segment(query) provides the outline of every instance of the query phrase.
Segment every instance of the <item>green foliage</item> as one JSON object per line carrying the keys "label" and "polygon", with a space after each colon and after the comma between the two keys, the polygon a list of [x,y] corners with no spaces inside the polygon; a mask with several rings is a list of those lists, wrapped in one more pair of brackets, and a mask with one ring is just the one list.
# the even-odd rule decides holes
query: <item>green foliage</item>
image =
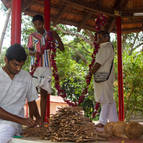
{"label": "green foliage", "polygon": [[88,96],[87,99],[86,97],[83,103],[82,102],[83,109],[85,113],[85,116],[90,117],[88,118],[92,119],[92,116],[91,116],[94,110],[94,103],[92,98],[91,100]]}
{"label": "green foliage", "polygon": [[[134,52],[130,57],[127,52],[124,51],[123,56],[123,78],[124,96],[124,100],[125,118],[127,120],[129,120],[135,116],[140,112],[143,116],[142,102],[143,104],[143,88],[142,90],[143,84],[143,78],[140,77],[143,77],[143,65],[142,58],[143,60],[143,55],[142,53]],[[116,67],[115,69],[116,81],[114,82],[115,88],[115,92],[114,90],[115,96],[113,97],[115,97],[117,104],[117,108],[118,106],[118,92],[117,75],[117,57],[114,59],[116,60],[115,63]]]}
{"label": "green foliage", "polygon": [[22,44],[26,46],[28,42],[28,37],[31,33],[35,31],[33,25],[31,21],[32,20],[31,17],[23,15],[22,16]]}
{"label": "green foliage", "polygon": [[143,54],[134,53],[132,56],[127,56],[129,57],[124,56],[126,60],[124,62],[124,90],[125,108],[125,112],[126,118],[127,120],[131,118],[132,115],[139,111],[143,113],[142,102],[143,104],[143,77],[143,64],[142,60],[143,58]]}
{"label": "green foliage", "polygon": [[[70,45],[69,47],[67,46],[66,45],[65,50],[63,53],[58,51],[56,59],[59,73],[60,79],[61,79],[60,82],[62,89],[66,92],[67,96],[67,98],[71,100],[72,101],[77,101],[82,92],[82,91],[85,87],[86,86],[85,77],[88,71],[88,66],[77,57],[76,58],[75,50],[70,46],[76,47],[79,51],[83,53],[84,57],[90,62],[88,59],[91,59],[90,55],[84,54],[85,52],[86,51],[82,50],[82,44],[87,45],[86,43],[82,43],[84,42],[78,43],[73,41],[68,44]],[[91,81],[91,85],[89,87],[88,97],[86,99],[84,103],[82,104],[81,105],[85,111],[85,115],[89,117],[91,117],[91,116],[93,109],[94,100],[93,93],[93,85]],[[87,46],[87,50],[91,50],[89,46]]]}
{"label": "green foliage", "polygon": [[3,50],[3,51],[0,56],[0,67],[3,67],[4,65],[4,58],[6,50]]}
{"label": "green foliage", "polygon": [[24,47],[27,55],[27,58],[24,65],[23,65],[22,69],[29,72],[30,64],[31,58],[32,57],[28,56],[28,48],[26,47]]}
{"label": "green foliage", "polygon": [[[59,27],[66,31],[66,35],[63,31],[55,29],[57,27],[51,27],[57,31],[61,38],[65,46],[65,51],[61,52],[57,49],[57,55],[56,59],[60,78],[60,83],[62,87],[65,91],[69,99],[73,101],[78,100],[79,96],[80,96],[82,91],[85,86],[85,77],[88,71],[88,64],[90,64],[93,47],[91,47],[91,43],[87,43],[88,40],[92,42],[90,34],[94,35],[91,31],[89,35],[86,30],[82,30],[78,32],[77,28],[72,26],[67,26],[60,24]],[[143,88],[142,90],[143,84],[143,61],[142,63],[143,55],[140,47],[143,40],[142,32],[140,33],[132,33],[128,35],[123,35],[123,70],[124,92],[125,113],[125,117],[128,121],[131,117],[131,115],[135,114],[138,112],[143,112],[142,106],[143,100]],[[34,30],[33,26],[31,22],[31,18],[23,15],[22,18],[22,42],[28,54],[27,46],[28,38],[29,34],[33,32]],[[92,80],[88,90],[88,94],[84,103],[81,104],[81,105],[85,111],[85,115],[91,118],[91,114],[93,110],[94,98],[93,83]],[[118,107],[118,92],[117,71],[118,73],[117,64],[118,60],[117,59],[117,47],[116,49],[117,42],[115,37],[115,41],[112,41],[114,45],[115,59],[114,58],[115,69],[114,96],[116,100]],[[23,68],[23,69],[28,71],[30,64],[30,58],[29,56]],[[0,65],[3,66],[4,64],[3,58],[5,54],[5,50],[4,50],[0,57]],[[53,90],[53,95],[58,95],[54,87],[54,79],[52,84]],[[86,43],[83,39],[87,39]],[[97,115],[96,120],[99,119]],[[75,35],[79,34],[80,36]]]}

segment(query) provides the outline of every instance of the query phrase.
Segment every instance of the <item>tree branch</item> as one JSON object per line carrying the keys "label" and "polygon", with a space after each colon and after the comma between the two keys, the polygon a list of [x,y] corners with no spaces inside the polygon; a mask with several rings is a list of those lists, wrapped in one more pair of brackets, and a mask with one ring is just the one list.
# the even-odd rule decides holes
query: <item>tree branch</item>
{"label": "tree branch", "polygon": [[62,28],[58,26],[56,26],[57,30],[59,30],[65,34],[67,34],[75,36],[82,39],[86,42],[91,45],[93,45],[93,44],[92,40],[89,39],[83,36],[78,33],[75,33],[66,28],[66,30],[65,30]]}
{"label": "tree branch", "polygon": [[80,57],[83,62],[87,65],[87,61],[81,53],[75,48],[74,47],[74,46],[67,44],[65,46],[71,47],[75,52],[76,55]]}

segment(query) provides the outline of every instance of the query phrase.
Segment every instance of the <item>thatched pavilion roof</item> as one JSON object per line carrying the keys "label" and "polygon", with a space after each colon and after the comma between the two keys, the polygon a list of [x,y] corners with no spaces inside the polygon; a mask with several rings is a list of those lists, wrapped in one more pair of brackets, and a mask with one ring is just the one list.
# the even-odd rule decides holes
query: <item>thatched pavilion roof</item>
{"label": "thatched pavilion roof", "polygon": [[[78,27],[79,30],[83,28],[83,29],[87,29],[93,31],[95,31],[95,18],[100,14],[98,13],[102,13],[107,16],[108,20],[108,22],[106,25],[105,29],[109,31],[116,32],[116,27],[115,20],[117,15],[120,15],[122,18],[122,31],[125,33],[134,32],[138,32],[143,30],[143,16],[134,16],[134,13],[139,13],[143,12],[143,0],[51,0],[51,21],[52,21],[54,25],[61,23],[62,24],[74,25],[74,26]],[[23,4],[22,5],[22,11],[26,14],[32,16],[36,14],[43,14],[44,8],[44,0],[22,0]],[[11,1],[13,0],[2,0],[2,1],[7,8],[11,7]]]}

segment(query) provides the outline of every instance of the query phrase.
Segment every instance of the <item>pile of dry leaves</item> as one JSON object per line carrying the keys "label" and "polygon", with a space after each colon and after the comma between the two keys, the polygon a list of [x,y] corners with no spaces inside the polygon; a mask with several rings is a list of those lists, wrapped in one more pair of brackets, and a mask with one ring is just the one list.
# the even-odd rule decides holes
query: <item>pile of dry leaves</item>
{"label": "pile of dry leaves", "polygon": [[105,141],[110,136],[105,134],[97,132],[96,129],[95,124],[91,122],[88,118],[84,117],[82,110],[80,107],[66,107],[58,110],[58,111],[55,115],[54,114],[50,120],[50,124],[49,124],[48,128],[37,128],[25,129],[23,134],[24,136],[39,137],[42,139],[46,140],[50,140],[60,142],[65,142],[69,141],[74,142],[90,142],[100,140]]}

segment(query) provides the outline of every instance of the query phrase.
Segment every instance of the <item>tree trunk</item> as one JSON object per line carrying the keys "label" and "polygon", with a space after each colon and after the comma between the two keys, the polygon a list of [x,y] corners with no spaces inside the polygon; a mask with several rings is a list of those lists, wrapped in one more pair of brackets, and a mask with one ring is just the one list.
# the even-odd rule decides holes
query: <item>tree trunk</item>
{"label": "tree trunk", "polygon": [[9,20],[11,12],[11,11],[10,7],[7,12],[6,20],[5,21],[4,28],[3,28],[0,40],[0,53],[1,55],[2,46],[4,38],[6,31],[6,30]]}

